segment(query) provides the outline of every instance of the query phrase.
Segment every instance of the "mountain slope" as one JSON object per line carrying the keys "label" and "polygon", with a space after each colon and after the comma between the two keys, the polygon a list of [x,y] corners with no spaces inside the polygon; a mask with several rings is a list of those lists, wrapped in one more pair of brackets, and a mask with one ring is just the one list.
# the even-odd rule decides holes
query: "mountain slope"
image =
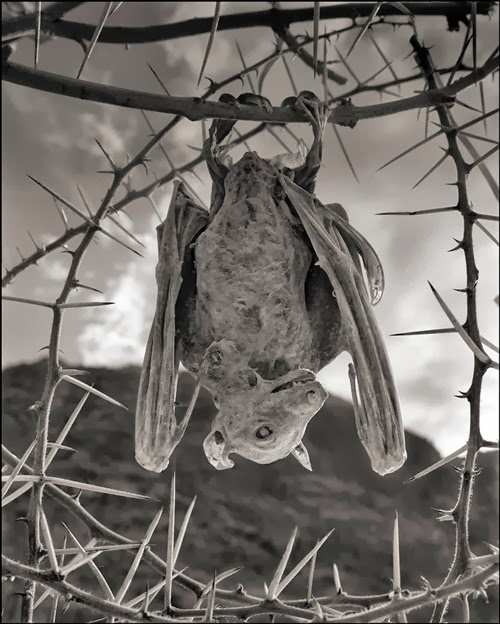
{"label": "mountain slope", "polygon": [[[454,540],[452,524],[436,522],[436,508],[451,508],[457,495],[458,476],[449,465],[411,484],[402,483],[439,458],[437,451],[423,439],[407,432],[408,461],[396,474],[380,477],[371,470],[369,460],[356,435],[351,405],[331,396],[320,413],[313,418],[305,437],[314,471],[309,474],[292,457],[268,466],[259,466],[234,455],[235,468],[220,472],[211,468],[201,446],[215,412],[208,393],[202,392],[187,433],[174,455],[179,493],[177,527],[193,495],[198,498],[178,564],[195,578],[208,583],[213,572],[241,565],[245,568],[225,584],[229,588],[242,581],[248,591],[262,594],[264,580],[269,583],[294,525],[300,528],[291,564],[295,564],[331,527],[336,529],[318,556],[314,593],[319,596],[333,591],[331,567],[334,561],[339,568],[344,588],[348,593],[371,593],[389,591],[391,573],[391,534],[395,508],[399,514],[403,586],[416,590],[423,574],[434,586],[444,579],[453,554]],[[159,475],[145,471],[135,463],[133,451],[134,408],[139,376],[138,369],[131,367],[122,370],[92,369],[87,380],[128,407],[129,413],[91,396],[65,442],[79,452],[60,451],[50,469],[51,474],[152,495],[166,502],[171,470]],[[35,422],[26,408],[39,398],[44,381],[45,362],[5,369],[3,380],[3,443],[20,456],[33,436]],[[483,542],[498,543],[498,454],[482,454],[478,463],[483,470],[475,486],[471,520],[471,541],[475,554],[487,553]],[[84,493],[81,502],[104,523],[130,537],[141,539],[156,510],[155,504]],[[4,553],[23,559],[26,533],[13,519],[26,514],[28,498],[25,494],[7,508],[3,530]],[[57,390],[49,438],[53,440],[83,393],[80,389],[62,382]],[[68,521],[84,541],[90,539],[84,527],[48,499],[47,511],[57,542],[61,544],[64,533],[60,521]],[[114,590],[119,587],[132,558],[128,553],[102,558],[102,569]],[[496,597],[488,606],[480,598],[472,608],[479,621],[495,621]],[[187,402],[195,384],[187,373],[180,378],[179,403]],[[290,587],[289,596],[305,596],[306,573],[302,573]],[[153,540],[159,552],[165,551],[166,517],[161,522]],[[145,565],[132,589],[143,592],[147,581],[156,578]],[[10,598],[4,621],[16,621],[17,598]],[[82,621],[73,606],[59,621]],[[91,575],[86,571],[74,580],[96,587]],[[192,604],[193,597],[180,591],[176,599],[183,604]],[[459,616],[452,609],[447,621],[458,621]],[[409,621],[423,621],[421,612]]]}

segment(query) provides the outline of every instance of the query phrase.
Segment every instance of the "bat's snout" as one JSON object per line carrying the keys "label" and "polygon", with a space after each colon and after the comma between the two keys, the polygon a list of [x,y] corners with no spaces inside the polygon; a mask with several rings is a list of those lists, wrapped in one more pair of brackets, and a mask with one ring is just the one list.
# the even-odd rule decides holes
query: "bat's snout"
{"label": "bat's snout", "polygon": [[213,430],[204,440],[203,446],[206,457],[211,465],[218,470],[223,470],[232,468],[234,466],[234,462],[228,458],[229,450],[227,446],[225,436],[218,430]]}

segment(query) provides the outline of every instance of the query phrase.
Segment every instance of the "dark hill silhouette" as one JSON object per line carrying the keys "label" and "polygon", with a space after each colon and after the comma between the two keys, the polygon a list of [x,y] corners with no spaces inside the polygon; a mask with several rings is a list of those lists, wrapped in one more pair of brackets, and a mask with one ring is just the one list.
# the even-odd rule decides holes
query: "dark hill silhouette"
{"label": "dark hill silhouette", "polygon": [[[418,589],[421,574],[434,585],[442,581],[450,564],[454,546],[454,532],[451,523],[436,521],[437,512],[431,508],[451,508],[457,496],[458,476],[450,464],[411,484],[402,483],[440,457],[430,443],[407,431],[408,461],[397,473],[383,477],[372,472],[367,455],[357,437],[350,403],[331,396],[309,426],[305,438],[314,472],[307,472],[292,458],[261,467],[235,455],[235,468],[220,472],[213,469],[205,458],[201,444],[209,429],[214,410],[209,394],[202,391],[188,431],[172,458],[176,465],[178,492],[178,526],[191,498],[197,494],[197,501],[180,558],[180,566],[189,566],[188,574],[207,583],[214,572],[241,565],[245,567],[226,586],[242,582],[248,590],[262,595],[264,581],[269,583],[294,525],[300,528],[292,563],[296,562],[332,527],[335,531],[318,556],[314,595],[333,592],[332,563],[337,563],[345,590],[351,593],[385,592],[390,588],[391,566],[391,536],[395,508],[399,513],[403,587]],[[118,370],[94,368],[86,380],[129,407],[129,413],[91,396],[65,442],[79,453],[60,451],[50,470],[51,474],[143,493],[167,500],[170,470],[159,475],[145,471],[134,461],[133,448],[134,410],[139,374],[136,366]],[[3,440],[19,456],[33,437],[34,421],[26,409],[40,397],[45,375],[45,361],[5,369],[3,377]],[[489,553],[483,542],[498,543],[498,454],[481,454],[478,466],[483,469],[475,485],[471,521],[471,541],[475,554]],[[103,522],[122,533],[140,540],[157,507],[152,504],[84,492],[81,502]],[[4,552],[23,560],[26,534],[23,526],[13,521],[27,512],[28,496],[24,495],[7,508],[3,525]],[[63,382],[57,390],[51,422],[50,439],[54,438],[82,395],[82,390]],[[64,532],[59,521],[66,521],[88,542],[88,531],[48,498],[47,511],[57,542],[61,544]],[[118,588],[130,564],[131,556],[123,553],[102,559],[102,568],[113,590]],[[481,598],[472,606],[473,621],[498,622],[496,590],[489,589],[490,605]],[[194,386],[192,378],[184,373],[180,378],[179,403],[187,402]],[[303,572],[290,587],[289,596],[305,596],[306,576]],[[166,521],[164,517],[153,539],[160,553],[165,551]],[[145,566],[132,588],[143,592],[147,580],[157,579]],[[4,621],[15,621],[19,598],[9,598]],[[84,621],[74,606],[59,621]],[[93,578],[86,570],[73,581],[95,585]],[[180,591],[176,599],[182,604],[192,604],[192,596]],[[453,605],[446,621],[460,621],[460,615]],[[426,621],[424,612],[410,614],[410,621]],[[9,584],[5,591],[10,595],[17,587]]]}

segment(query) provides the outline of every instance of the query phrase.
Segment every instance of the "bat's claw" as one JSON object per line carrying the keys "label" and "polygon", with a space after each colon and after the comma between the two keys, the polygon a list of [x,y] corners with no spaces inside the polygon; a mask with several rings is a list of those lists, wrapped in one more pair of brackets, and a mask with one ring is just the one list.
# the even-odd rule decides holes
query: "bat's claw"
{"label": "bat's claw", "polygon": [[289,106],[304,113],[311,123],[313,131],[314,139],[303,165],[299,167],[295,170],[295,183],[306,191],[313,195],[317,176],[322,160],[322,150],[323,136],[329,114],[329,109],[328,105],[320,101],[317,95],[311,91],[302,91],[296,96],[292,96],[287,98],[282,102],[282,106]]}
{"label": "bat's claw", "polygon": [[[221,150],[226,151],[231,146],[219,147],[230,133],[236,121],[236,119],[215,119],[210,128],[210,133],[211,141],[206,150],[207,156],[211,156],[214,160],[221,157]],[[267,112],[272,112],[273,108],[270,100],[265,97],[251,93],[244,93],[236,97],[231,94],[224,93],[219,96],[219,102],[230,105],[237,111],[241,109],[241,105],[247,105],[260,107]]]}
{"label": "bat's claw", "polygon": [[[224,197],[224,180],[233,161],[228,153],[232,147],[231,143],[221,144],[229,135],[237,120],[236,113],[233,119],[214,119],[209,130],[209,136],[204,143],[202,153],[206,161],[213,183],[211,204],[214,211],[220,206]],[[234,108],[235,113],[244,105],[255,105],[269,112],[273,110],[271,102],[265,97],[251,93],[244,93],[237,97],[226,93],[219,96],[219,101]]]}
{"label": "bat's claw", "polygon": [[302,91],[295,97],[294,108],[301,110],[306,114],[312,124],[314,136],[316,140],[322,140],[323,133],[329,116],[329,109],[328,105],[320,101],[318,97],[311,91]]}
{"label": "bat's claw", "polygon": [[312,104],[321,102],[319,98],[314,92],[306,90],[302,90],[298,95],[290,96],[284,99],[281,104],[282,107],[287,106],[291,107],[295,109],[300,109],[302,105],[309,106]]}
{"label": "bat's claw", "polygon": [[[230,133],[237,120],[235,119],[214,119],[210,127],[209,132],[210,137],[208,146],[204,146],[204,151],[206,152],[206,156],[210,156],[215,160],[218,156],[219,146]],[[239,111],[240,106],[236,97],[227,93],[222,93],[219,98],[219,102],[229,105]]]}
{"label": "bat's claw", "polygon": [[219,102],[229,104],[235,106],[238,110],[240,107],[237,98],[231,94],[226,93],[222,93],[219,98]]}
{"label": "bat's claw", "polygon": [[237,97],[238,103],[246,105],[254,105],[265,110],[266,112],[270,113],[273,109],[272,105],[269,99],[263,96],[252,93],[244,93]]}

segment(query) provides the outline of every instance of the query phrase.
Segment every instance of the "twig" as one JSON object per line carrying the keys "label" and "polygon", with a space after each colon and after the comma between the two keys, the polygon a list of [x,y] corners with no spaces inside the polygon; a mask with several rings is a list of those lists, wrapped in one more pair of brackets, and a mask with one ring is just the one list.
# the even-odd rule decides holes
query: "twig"
{"label": "twig", "polygon": [[[129,44],[150,43],[209,33],[212,26],[212,17],[191,19],[181,22],[140,27],[104,26],[99,38],[102,43]],[[313,21],[313,7],[280,10],[254,11],[220,16],[218,31],[244,28],[284,26],[299,22]],[[464,22],[470,14],[470,7],[468,3],[446,2],[435,3],[421,2],[412,2],[411,6],[413,15],[442,16]],[[84,40],[91,40],[95,27],[90,24],[62,20],[52,23],[42,20],[42,32],[58,37],[67,38],[79,41]],[[372,9],[371,3],[362,2],[327,5],[322,8],[321,20],[346,18],[367,17]],[[8,41],[18,37],[33,34],[35,29],[34,16],[28,15],[22,19],[10,20],[2,25],[2,42]],[[385,2],[378,13],[380,17],[398,16],[402,13],[393,3]],[[488,15],[493,9],[495,2],[477,2],[477,15]],[[81,3],[68,3],[73,8]]]}
{"label": "twig", "polygon": [[[484,362],[474,352],[474,368],[471,385],[465,394],[468,400],[470,413],[470,427],[467,452],[461,474],[461,481],[458,498],[452,513],[456,517],[455,528],[456,547],[453,561],[441,588],[452,584],[467,571],[472,554],[470,549],[468,528],[469,522],[469,513],[476,456],[481,447],[480,420],[480,401],[483,376],[489,365]],[[482,352],[481,341],[478,323],[476,290],[478,276],[473,245],[473,222],[467,188],[467,166],[460,151],[456,134],[452,132],[447,132],[448,151],[456,167],[458,198],[457,207],[463,216],[463,238],[459,243],[464,252],[467,278],[466,289],[467,315],[463,327],[467,333],[471,342]],[[415,56],[430,89],[436,88],[437,84],[433,66],[427,49],[420,44],[415,35],[409,40],[415,52]],[[446,107],[439,106],[437,110],[440,122],[443,127],[453,128],[455,125]],[[432,619],[433,622],[441,620],[447,608],[448,600],[445,600],[440,609],[436,609]]]}
{"label": "twig", "polygon": [[[111,104],[118,106],[174,114],[194,121],[206,118],[235,119],[255,121],[281,123],[296,123],[309,121],[304,112],[291,107],[273,107],[270,112],[258,106],[242,105],[235,111],[234,105],[185,97],[178,97],[147,93],[78,80],[27,67],[4,58],[2,65],[2,80],[16,84],[79,99]],[[499,57],[495,56],[487,61],[477,71],[459,79],[446,87],[431,89],[416,95],[394,101],[364,106],[356,106],[344,100],[331,112],[328,122],[354,127],[358,121],[390,115],[429,106],[452,103],[458,93],[474,84],[476,80],[482,80],[499,67]]]}
{"label": "twig", "polygon": [[[481,589],[486,582],[499,572],[498,555],[496,554],[497,562],[490,566],[457,582],[443,586],[435,590],[429,589],[411,597],[401,599],[365,612],[337,617],[331,621],[344,623],[351,622],[369,622],[384,617],[388,617],[398,612],[406,612],[429,605],[455,595]],[[39,583],[66,596],[72,596],[73,601],[90,607],[104,614],[135,622],[144,622],[142,611],[135,610],[100,598],[88,593],[60,578],[51,571],[36,570],[2,555],[2,566],[5,573]],[[277,600],[264,602],[255,605],[242,607],[213,608],[213,617],[234,616],[244,619],[267,613],[309,618],[310,610],[292,607]],[[205,611],[198,609],[182,609],[174,608],[173,613],[182,617],[204,616]],[[148,613],[148,621],[171,623],[177,622],[178,618],[170,618],[154,613]]]}

